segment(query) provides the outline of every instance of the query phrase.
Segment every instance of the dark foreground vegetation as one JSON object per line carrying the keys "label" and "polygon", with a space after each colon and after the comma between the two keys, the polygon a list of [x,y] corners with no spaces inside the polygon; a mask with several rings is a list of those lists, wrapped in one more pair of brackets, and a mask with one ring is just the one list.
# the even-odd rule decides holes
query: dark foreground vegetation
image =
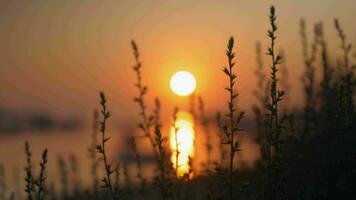
{"label": "dark foreground vegetation", "polygon": [[[149,141],[153,149],[156,167],[154,179],[148,180],[142,171],[142,161],[136,145],[136,137],[129,139],[135,156],[135,176],[130,177],[127,172],[127,163],[109,163],[107,148],[110,143],[110,135],[105,128],[110,121],[110,108],[104,93],[100,93],[100,112],[95,112],[94,117],[92,144],[89,150],[91,161],[90,187],[81,187],[77,178],[68,176],[68,170],[72,170],[74,175],[78,172],[76,159],[72,157],[69,169],[63,158],[58,158],[59,171],[61,179],[54,183],[48,183],[46,173],[48,156],[47,149],[43,151],[41,164],[33,163],[30,143],[26,142],[25,151],[27,159],[25,170],[24,196],[27,200],[60,199],[191,199],[258,199],[277,200],[288,199],[292,200],[323,199],[356,199],[356,116],[354,104],[355,77],[352,50],[350,42],[343,31],[341,24],[335,19],[335,36],[340,44],[340,49],[334,50],[329,49],[324,35],[322,22],[315,24],[313,37],[308,37],[306,22],[302,19],[300,25],[301,47],[303,54],[304,72],[301,79],[304,90],[304,110],[294,111],[284,106],[289,90],[285,74],[284,57],[277,52],[278,40],[278,31],[276,10],[271,6],[269,17],[270,28],[267,32],[268,47],[266,52],[256,45],[257,65],[255,72],[258,81],[255,93],[256,100],[252,109],[255,116],[256,141],[259,145],[261,157],[253,170],[239,169],[235,164],[241,150],[237,136],[244,128],[240,122],[244,120],[244,111],[235,103],[239,95],[235,88],[241,74],[236,74],[238,56],[235,52],[235,42],[233,37],[228,40],[226,52],[227,61],[222,73],[226,75],[226,90],[227,94],[226,111],[218,116],[215,124],[205,116],[203,99],[199,98],[196,118],[204,128],[207,137],[214,132],[208,130],[212,124],[220,128],[219,136],[222,144],[214,148],[219,149],[221,156],[217,158],[211,158],[211,143],[207,142],[206,147],[208,158],[205,164],[205,171],[194,173],[194,158],[189,160],[190,171],[181,178],[177,178],[175,169],[171,163],[167,140],[161,135],[160,102],[156,99],[154,113],[149,113],[146,104],[147,87],[144,85],[141,72],[142,65],[138,48],[133,40],[132,45],[135,62],[134,71],[137,76],[136,87],[139,95],[134,99],[138,106],[141,121],[138,125],[145,139]],[[4,170],[0,170],[2,180],[0,184],[0,199],[16,199],[18,194],[12,193],[4,188]],[[266,69],[262,56],[268,56],[270,61]],[[339,51],[342,57],[335,57],[334,51]],[[318,71],[322,74],[320,79],[315,76]],[[118,169],[123,169],[124,173],[120,174]],[[75,188],[68,188],[68,182]],[[57,183],[61,190],[55,190]],[[191,178],[193,173],[198,174]]]}

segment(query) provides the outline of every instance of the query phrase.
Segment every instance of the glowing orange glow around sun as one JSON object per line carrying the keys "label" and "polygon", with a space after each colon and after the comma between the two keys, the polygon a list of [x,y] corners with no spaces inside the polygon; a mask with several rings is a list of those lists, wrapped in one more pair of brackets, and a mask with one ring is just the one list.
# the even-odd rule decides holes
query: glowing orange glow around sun
{"label": "glowing orange glow around sun", "polygon": [[[178,168],[177,173],[178,171],[177,177],[185,177],[189,174],[191,179],[193,174],[189,173],[191,167],[189,164],[189,158],[194,158],[194,140],[195,136],[194,129],[194,123],[192,115],[188,112],[180,111],[177,115],[177,119],[175,125],[177,129],[177,142],[176,140],[174,127],[172,125],[170,132],[170,146],[172,151],[171,160],[173,164],[174,168],[176,168],[176,159],[177,145],[178,147]],[[178,146],[177,144],[178,141]]]}

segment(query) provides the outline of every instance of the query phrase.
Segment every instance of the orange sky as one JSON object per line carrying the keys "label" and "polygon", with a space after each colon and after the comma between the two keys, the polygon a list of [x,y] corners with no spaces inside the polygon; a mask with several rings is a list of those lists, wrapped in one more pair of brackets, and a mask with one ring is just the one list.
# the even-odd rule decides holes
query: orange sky
{"label": "orange sky", "polygon": [[[272,3],[276,6],[279,26],[277,46],[285,50],[291,86],[293,90],[289,97],[292,106],[302,102],[300,78],[303,67],[302,61],[299,32],[299,21],[302,16],[306,19],[310,34],[312,24],[322,20],[325,24],[325,31],[330,51],[340,53],[333,24],[334,17],[338,17],[351,42],[355,43],[356,23],[355,0],[178,0],[140,0],[108,0],[104,1],[88,0],[54,0],[48,1],[0,0],[0,110],[4,108],[19,111],[46,111],[59,115],[85,117],[85,123],[91,122],[92,109],[98,107],[98,94],[102,89],[107,94],[109,109],[116,119],[122,119],[120,124],[110,121],[109,128],[118,128],[121,133],[131,133],[132,126],[138,124],[138,111],[133,99],[137,92],[134,88],[135,75],[132,69],[134,61],[130,44],[131,38],[137,41],[142,57],[144,81],[149,87],[148,102],[153,103],[154,96],[160,97],[166,116],[172,114],[174,105],[187,109],[190,99],[173,95],[169,88],[170,75],[179,70],[189,70],[197,77],[197,93],[203,95],[209,113],[214,115],[217,110],[226,111],[226,91],[222,88],[228,83],[221,69],[226,63],[225,49],[227,40],[231,35],[235,37],[238,74],[237,88],[240,94],[239,107],[247,112],[247,117],[252,119],[251,104],[254,100],[252,93],[255,87],[255,79],[253,73],[255,66],[255,41],[261,41],[265,51],[268,44],[267,36],[269,7]],[[36,163],[42,149],[48,146],[50,154],[49,175],[51,182],[57,178],[54,156],[75,153],[80,158],[81,166],[88,166],[87,147],[90,143],[90,129],[89,124],[79,133],[70,132],[66,134],[57,130],[51,131],[47,134],[29,134],[25,132],[19,138],[3,134],[0,141],[1,162],[6,163],[6,172],[23,169],[24,162],[23,145],[24,140],[29,140],[32,146]],[[249,160],[251,166],[258,156],[258,148],[251,138],[241,134],[242,159]],[[115,129],[109,133],[113,137],[109,145],[112,159],[116,158],[128,144]],[[200,159],[204,159],[204,136],[197,134],[198,147]],[[147,141],[141,140],[139,152],[147,151]],[[83,180],[88,182],[88,169],[84,167],[81,173]],[[218,145],[217,133],[212,140]],[[167,134],[169,122],[162,133]],[[170,118],[166,117],[163,121],[167,122]],[[269,64],[267,57],[265,63]]]}
{"label": "orange sky", "polygon": [[[11,108],[19,110],[44,110],[59,114],[88,113],[97,105],[98,91],[105,90],[109,99],[109,103],[114,115],[120,118],[129,118],[137,115],[132,98],[137,92],[133,89],[134,74],[132,70],[133,60],[130,44],[132,38],[136,40],[142,54],[144,81],[149,87],[148,101],[153,102],[153,96],[159,96],[165,109],[171,111],[174,104],[183,107],[187,104],[187,99],[175,97],[169,90],[169,78],[175,71],[183,69],[191,71],[197,78],[198,93],[204,97],[211,112],[225,108],[223,87],[226,83],[223,74],[220,70],[225,63],[225,48],[228,37],[232,35],[236,38],[238,73],[238,87],[242,109],[250,111],[250,104],[255,83],[253,72],[255,65],[255,41],[260,40],[266,49],[269,6],[273,3],[277,9],[277,22],[280,27],[278,43],[279,47],[285,49],[289,68],[293,95],[301,96],[299,81],[302,67],[299,32],[299,18],[306,17],[310,29],[312,23],[322,20],[326,25],[326,34],[332,48],[337,45],[336,34],[333,28],[333,17],[339,18],[349,38],[355,41],[355,28],[354,24],[356,16],[354,0],[289,0],[209,1],[131,1],[59,1],[36,1],[32,4],[28,1],[0,1],[0,107]],[[298,104],[302,98],[291,98],[293,105]]]}

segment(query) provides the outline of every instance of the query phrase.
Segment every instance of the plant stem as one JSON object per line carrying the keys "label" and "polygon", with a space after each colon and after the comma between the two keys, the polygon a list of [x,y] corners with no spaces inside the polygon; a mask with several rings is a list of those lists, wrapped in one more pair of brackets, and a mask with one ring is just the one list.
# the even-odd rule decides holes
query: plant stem
{"label": "plant stem", "polygon": [[26,184],[25,187],[25,191],[27,195],[27,200],[31,200],[33,199],[32,195],[33,191],[33,177],[32,168],[31,155],[30,147],[28,141],[26,141],[25,144],[26,163],[28,165],[25,167],[26,175],[25,180]]}
{"label": "plant stem", "polygon": [[238,118],[235,119],[235,115],[236,110],[234,106],[234,100],[237,98],[238,94],[234,92],[234,85],[236,80],[236,76],[234,72],[233,73],[233,68],[235,64],[233,60],[235,56],[233,51],[234,41],[233,37],[231,37],[228,42],[226,54],[228,58],[228,68],[224,66],[223,72],[228,76],[229,80],[229,86],[225,88],[228,91],[229,95],[228,108],[228,112],[226,116],[229,120],[229,126],[224,126],[223,128],[225,135],[225,144],[229,145],[230,152],[229,165],[229,199],[232,200],[233,198],[233,181],[234,167],[233,165],[235,153],[239,150],[239,146],[238,142],[234,140],[235,133],[236,133],[240,130],[238,126],[240,122],[244,115],[243,111],[239,113]]}
{"label": "plant stem", "polygon": [[142,118],[142,122],[139,126],[143,131],[144,132],[144,136],[148,138],[155,154],[156,157],[157,155],[156,144],[155,144],[153,136],[151,134],[151,127],[154,121],[153,117],[151,115],[149,118],[146,112],[146,107],[144,98],[147,93],[147,87],[143,85],[142,80],[142,76],[141,71],[142,65],[140,61],[140,54],[137,46],[135,42],[136,41],[131,40],[133,41],[131,42],[136,64],[133,68],[133,69],[136,73],[136,75],[137,81],[135,85],[137,88],[139,93],[137,97],[134,98],[134,101],[138,103],[140,110],[140,114]]}
{"label": "plant stem", "polygon": [[46,171],[47,157],[48,150],[46,149],[43,151],[42,158],[40,165],[40,174],[38,180],[37,179],[36,184],[38,187],[37,199],[40,200],[44,200],[45,183],[46,179],[45,172]]}
{"label": "plant stem", "polygon": [[111,174],[115,172],[116,171],[111,169],[111,165],[108,162],[106,150],[106,142],[111,138],[106,137],[106,124],[107,120],[110,116],[110,112],[107,111],[106,104],[107,101],[105,96],[103,92],[100,93],[100,98],[101,112],[103,116],[103,120],[100,123],[100,127],[99,129],[101,133],[102,138],[101,139],[101,144],[97,145],[97,152],[101,154],[102,155],[102,159],[104,163],[105,170],[105,178],[103,178],[102,182],[105,183],[103,187],[108,189],[111,197],[114,200],[118,199],[118,195],[116,193],[119,191],[114,191],[113,186],[111,180]]}
{"label": "plant stem", "polygon": [[175,169],[177,178],[179,178],[179,156],[180,152],[179,149],[178,134],[179,128],[178,128],[176,123],[177,119],[178,108],[174,108],[173,117],[173,122],[172,126],[174,130],[175,144],[176,151],[175,154]]}

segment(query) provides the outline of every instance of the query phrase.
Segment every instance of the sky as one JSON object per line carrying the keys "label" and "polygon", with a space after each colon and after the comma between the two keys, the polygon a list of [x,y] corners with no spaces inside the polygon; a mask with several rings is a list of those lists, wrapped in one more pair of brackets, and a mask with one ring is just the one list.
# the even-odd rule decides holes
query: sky
{"label": "sky", "polygon": [[[326,35],[331,48],[337,48],[336,32],[333,28],[333,18],[338,18],[350,40],[355,43],[356,28],[354,24],[356,17],[354,0],[251,0],[247,1],[237,0],[225,0],[215,1],[211,0],[149,1],[124,0],[116,1],[70,0],[34,1],[10,1],[0,0],[0,108],[21,112],[39,110],[66,116],[91,114],[93,109],[98,106],[98,92],[103,91],[107,93],[110,108],[115,116],[121,119],[129,119],[137,116],[136,106],[132,100],[136,93],[134,89],[135,74],[132,69],[134,62],[130,42],[133,38],[137,42],[142,56],[144,82],[149,88],[148,103],[153,103],[154,97],[159,97],[166,111],[171,111],[174,105],[184,108],[188,106],[188,98],[178,97],[169,90],[169,80],[172,74],[179,70],[189,70],[197,77],[197,93],[205,99],[209,112],[213,113],[217,110],[225,108],[225,92],[223,88],[227,82],[221,70],[226,63],[225,53],[226,43],[230,36],[234,36],[236,41],[236,56],[238,81],[237,86],[240,96],[239,102],[243,110],[250,111],[253,98],[252,92],[256,86],[253,72],[255,65],[255,42],[261,41],[263,49],[267,48],[268,41],[267,36],[269,8],[272,4],[276,6],[279,26],[277,48],[286,50],[286,60],[290,75],[290,83],[293,89],[289,95],[297,98],[290,98],[289,105],[296,106],[302,102],[300,78],[303,69],[299,33],[299,21],[302,17],[306,19],[308,32],[312,33],[312,24],[321,21],[325,23]],[[265,65],[270,65],[266,56]]]}

